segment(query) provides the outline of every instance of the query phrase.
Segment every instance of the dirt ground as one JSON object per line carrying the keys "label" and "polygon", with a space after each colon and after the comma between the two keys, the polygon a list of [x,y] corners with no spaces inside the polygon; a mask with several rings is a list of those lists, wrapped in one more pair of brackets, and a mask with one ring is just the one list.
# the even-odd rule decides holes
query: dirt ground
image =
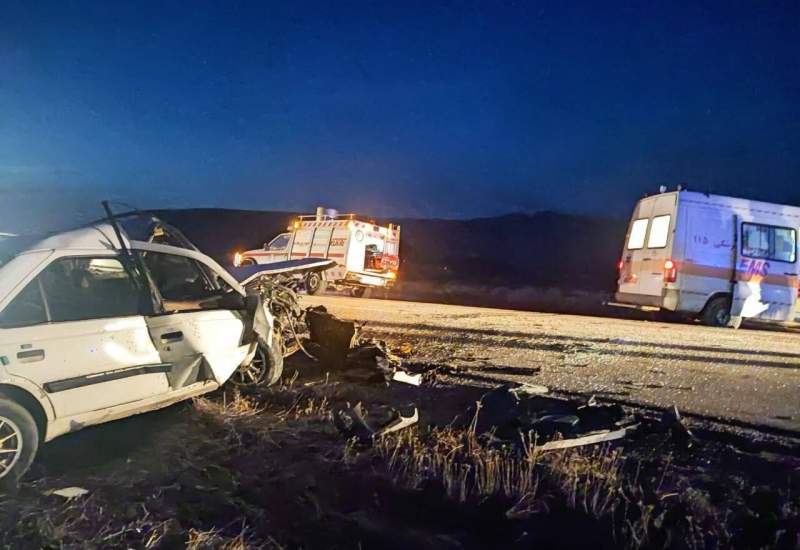
{"label": "dirt ground", "polygon": [[632,404],[664,408],[674,405],[687,414],[800,435],[800,332],[751,329],[716,329],[693,324],[665,323],[382,300],[367,300],[335,296],[303,297],[305,304],[321,304],[343,318],[365,321],[371,334],[393,341],[409,341],[419,350],[418,359],[458,367],[468,374],[515,382],[530,381],[567,394],[596,395]]}
{"label": "dirt ground", "polygon": [[[577,318],[531,314],[519,329],[504,311],[478,314],[469,308],[440,309],[422,305],[316,297],[340,314],[369,320],[366,335],[385,337],[408,365],[437,368],[441,375],[421,386],[350,381],[297,353],[288,360],[281,386],[269,388],[225,388],[208,396],[163,410],[87,429],[47,444],[15,496],[0,497],[0,548],[532,548],[797,548],[800,544],[800,453],[796,441],[786,434],[751,437],[753,429],[729,433],[697,418],[688,422],[696,437],[687,439],[660,422],[660,412],[648,407],[624,406],[640,427],[616,442],[564,451],[539,452],[531,442],[503,441],[476,435],[474,406],[501,380],[560,380],[594,367],[564,365],[575,358],[576,331],[552,332],[556,322],[571,327]],[[363,445],[339,433],[331,420],[337,408],[362,402],[370,424],[377,427],[395,411],[419,410],[417,426]],[[613,335],[609,326],[584,330],[584,345],[610,350],[615,344],[591,341]],[[563,393],[539,398],[549,407],[570,409],[585,398]],[[51,492],[66,487],[81,487],[89,492],[70,501]],[[635,378],[619,386],[632,386],[631,399],[640,399]],[[555,361],[553,379],[537,372]],[[646,325],[644,330],[666,339],[660,329]],[[597,352],[588,357],[617,357]],[[398,325],[413,320],[408,331]],[[619,368],[635,372],[625,361]]]}

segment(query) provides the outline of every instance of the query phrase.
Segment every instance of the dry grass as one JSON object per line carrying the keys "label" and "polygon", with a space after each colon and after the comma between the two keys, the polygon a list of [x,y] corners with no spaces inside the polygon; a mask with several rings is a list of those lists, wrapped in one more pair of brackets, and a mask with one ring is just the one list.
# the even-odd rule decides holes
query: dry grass
{"label": "dry grass", "polygon": [[[410,488],[420,488],[432,482],[440,484],[447,497],[460,503],[479,502],[488,497],[504,497],[509,504],[505,515],[511,519],[523,518],[532,514],[548,512],[553,505],[580,511],[597,520],[607,520],[623,508],[629,517],[632,503],[636,509],[632,519],[620,526],[619,539],[634,549],[647,544],[649,527],[652,522],[652,508],[641,503],[641,489],[628,477],[623,474],[624,459],[620,450],[601,446],[545,452],[540,451],[532,437],[522,434],[518,445],[496,445],[483,442],[473,430],[441,429],[433,428],[425,434],[413,429],[380,439],[375,446],[394,482]],[[350,445],[345,457],[353,463],[357,447]]]}

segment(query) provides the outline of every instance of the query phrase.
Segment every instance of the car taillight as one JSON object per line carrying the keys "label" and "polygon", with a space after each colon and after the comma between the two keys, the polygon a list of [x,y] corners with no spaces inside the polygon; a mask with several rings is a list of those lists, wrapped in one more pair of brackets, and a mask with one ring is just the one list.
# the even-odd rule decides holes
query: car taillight
{"label": "car taillight", "polygon": [[624,260],[620,260],[617,265],[618,271],[620,271],[623,269],[624,265]]}
{"label": "car taillight", "polygon": [[676,282],[677,276],[677,265],[673,260],[669,259],[664,262],[664,282],[668,283],[672,283]]}

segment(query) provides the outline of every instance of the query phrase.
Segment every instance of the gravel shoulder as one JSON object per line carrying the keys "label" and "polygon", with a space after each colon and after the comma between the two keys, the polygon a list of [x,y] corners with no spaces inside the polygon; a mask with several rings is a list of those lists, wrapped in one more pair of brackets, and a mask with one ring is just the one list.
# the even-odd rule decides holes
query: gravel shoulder
{"label": "gravel shoulder", "polygon": [[415,359],[458,367],[468,375],[517,382],[527,381],[545,385],[557,392],[591,395],[659,408],[677,405],[680,410],[712,419],[800,434],[800,334],[794,331],[714,329],[697,325],[626,320],[384,300],[359,299],[337,296],[302,297],[304,305],[323,305],[339,317],[365,322],[369,334],[396,342],[407,342],[415,347]]}

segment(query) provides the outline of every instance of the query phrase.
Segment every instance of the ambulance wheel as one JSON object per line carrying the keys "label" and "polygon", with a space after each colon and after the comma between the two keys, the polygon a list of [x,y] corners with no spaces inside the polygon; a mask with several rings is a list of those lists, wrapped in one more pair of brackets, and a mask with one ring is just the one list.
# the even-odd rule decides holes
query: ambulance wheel
{"label": "ambulance wheel", "polygon": [[24,407],[13,401],[0,397],[0,452],[0,493],[14,493],[17,489],[19,480],[28,469],[33,461],[39,445],[39,430],[33,417]]}
{"label": "ambulance wheel", "polygon": [[371,289],[364,287],[351,287],[351,296],[358,298],[362,298],[364,297],[369,298],[371,295]]}
{"label": "ambulance wheel", "polygon": [[305,280],[305,287],[307,295],[315,295],[319,293],[322,289],[323,285],[323,280],[321,274],[317,272],[311,272],[306,275]]}
{"label": "ambulance wheel", "polygon": [[727,296],[717,296],[708,302],[701,316],[701,321],[708,326],[717,327],[727,327],[730,321],[731,298]]}

